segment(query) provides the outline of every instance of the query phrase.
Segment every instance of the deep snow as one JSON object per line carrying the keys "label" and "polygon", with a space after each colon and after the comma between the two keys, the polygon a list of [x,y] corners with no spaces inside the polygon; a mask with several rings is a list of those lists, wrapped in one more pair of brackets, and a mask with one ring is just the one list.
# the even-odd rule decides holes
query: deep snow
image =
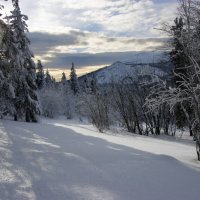
{"label": "deep snow", "polygon": [[200,163],[196,160],[195,146],[194,142],[180,139],[174,140],[167,138],[163,139],[139,136],[118,135],[104,134],[99,133],[90,125],[61,120],[44,120],[37,124],[29,124],[21,122],[17,122],[2,120],[0,122],[0,200],[89,200],[176,200],[194,200],[199,199],[200,191],[199,180],[200,182]]}

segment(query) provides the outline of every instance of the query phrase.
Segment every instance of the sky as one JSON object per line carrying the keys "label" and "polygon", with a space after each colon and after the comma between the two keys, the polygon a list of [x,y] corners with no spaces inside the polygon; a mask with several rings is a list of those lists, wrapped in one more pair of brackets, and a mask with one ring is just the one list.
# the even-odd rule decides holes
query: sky
{"label": "sky", "polygon": [[[40,59],[46,68],[48,68],[55,76],[59,77],[64,70],[68,74],[73,61],[77,69],[77,73],[80,75],[110,64],[116,61],[131,61],[137,58],[143,51],[156,52],[163,50],[163,44],[167,44],[167,36],[155,29],[160,27],[163,22],[172,21],[175,17],[177,4],[177,0],[80,0],[36,0],[32,1],[28,0],[19,0],[22,13],[28,15],[29,19],[27,22],[29,27],[29,31],[28,35],[31,41],[31,48],[35,55],[35,60]],[[8,16],[12,7],[10,2],[5,2],[5,11]]]}

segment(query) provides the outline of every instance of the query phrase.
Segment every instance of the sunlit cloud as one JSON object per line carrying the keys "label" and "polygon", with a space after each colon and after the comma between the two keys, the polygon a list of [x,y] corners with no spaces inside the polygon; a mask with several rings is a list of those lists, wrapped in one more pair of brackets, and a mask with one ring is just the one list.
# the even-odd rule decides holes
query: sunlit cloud
{"label": "sunlit cloud", "polygon": [[[36,59],[41,59],[47,68],[63,68],[73,61],[81,65],[81,69],[90,66],[101,66],[104,64],[110,64],[117,59],[116,55],[123,60],[131,60],[133,57],[130,52],[136,52],[162,50],[165,45],[168,37],[160,31],[154,29],[160,27],[163,22],[171,21],[175,18],[177,2],[176,0],[88,0],[37,0],[33,1],[27,0],[21,0],[20,2],[22,13],[28,14],[29,18],[28,24],[30,32],[29,36],[32,42],[31,47],[36,56]],[[5,11],[7,15],[12,8],[11,1],[3,3],[7,5]],[[86,54],[87,61],[83,59]],[[105,55],[99,57],[96,55]],[[79,60],[84,61],[82,64]],[[103,59],[101,62],[98,60]],[[119,55],[124,52],[124,54]]]}
{"label": "sunlit cloud", "polygon": [[123,37],[107,37],[96,33],[92,33],[76,31],[71,31],[65,34],[54,34],[37,32],[33,32],[29,34],[32,42],[32,47],[36,54],[48,54],[50,50],[51,52],[64,53],[98,53],[109,52],[130,51],[145,51],[145,49],[154,50],[154,49],[162,46],[169,39],[165,38],[145,38]]}

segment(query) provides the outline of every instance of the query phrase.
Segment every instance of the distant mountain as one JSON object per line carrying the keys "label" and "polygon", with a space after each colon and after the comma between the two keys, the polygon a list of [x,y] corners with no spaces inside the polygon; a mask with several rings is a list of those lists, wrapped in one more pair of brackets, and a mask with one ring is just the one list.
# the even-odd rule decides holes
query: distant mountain
{"label": "distant mountain", "polygon": [[98,85],[113,83],[111,82],[119,82],[123,80],[128,77],[130,77],[136,81],[137,81],[138,78],[146,76],[155,76],[164,77],[168,75],[172,69],[173,68],[172,64],[168,62],[158,63],[144,63],[138,64],[131,62],[120,62],[118,61],[109,66],[100,69],[95,71],[79,77],[79,83],[83,83],[87,81],[91,81],[94,77]]}

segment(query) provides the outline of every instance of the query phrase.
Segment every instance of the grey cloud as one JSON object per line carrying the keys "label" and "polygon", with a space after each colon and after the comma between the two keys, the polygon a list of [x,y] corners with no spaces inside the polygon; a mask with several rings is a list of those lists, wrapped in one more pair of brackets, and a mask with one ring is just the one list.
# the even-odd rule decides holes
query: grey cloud
{"label": "grey cloud", "polygon": [[85,37],[86,37],[86,34],[83,32],[71,30],[70,33],[72,35],[80,36]]}
{"label": "grey cloud", "polygon": [[[103,65],[110,64],[116,61],[121,61],[134,60],[138,62],[144,62],[144,57],[150,58],[152,61],[152,54],[148,53],[142,55],[149,55],[147,56],[143,56],[143,59],[141,59],[140,53],[131,51],[127,52],[112,52],[98,53],[94,54],[86,53],[58,53],[55,51],[55,47],[60,46],[64,46],[73,45],[75,49],[77,44],[81,46],[86,49],[89,47],[88,42],[92,36],[88,33],[77,31],[71,31],[66,34],[54,34],[38,32],[29,33],[29,36],[32,43],[31,47],[35,55],[41,56],[49,62],[44,65],[49,68],[68,68],[71,66],[71,62],[75,62],[78,67],[81,68],[88,66]],[[126,38],[128,39],[113,37],[100,37],[101,41],[99,41],[99,45],[102,44],[108,45],[111,43],[119,42],[125,45],[130,43],[134,45],[134,44],[138,45],[144,45],[150,42],[155,43],[155,46],[147,46],[145,51],[163,50],[162,45],[158,45],[164,43],[163,47],[166,46],[166,41],[169,41],[168,38],[154,38],[140,39]],[[44,55],[50,50],[52,50],[52,57],[48,57]]]}
{"label": "grey cloud", "polygon": [[169,42],[169,38],[146,38],[144,39],[131,39],[123,41],[123,42],[127,44],[130,43],[135,43],[143,45],[148,43],[151,42],[156,43],[154,44],[159,43],[164,43],[162,44]]}
{"label": "grey cloud", "polygon": [[106,41],[109,42],[116,42],[118,40],[115,38],[107,38]]}
{"label": "grey cloud", "polygon": [[28,35],[31,41],[31,47],[34,53],[39,55],[44,54],[49,50],[53,49],[58,46],[78,45],[82,45],[86,46],[89,44],[86,42],[81,40],[85,37],[86,37],[85,33],[76,31],[70,31],[69,33],[65,34],[54,34],[39,32],[32,32]]}
{"label": "grey cloud", "polygon": [[[33,51],[36,55],[41,55],[46,54],[48,50],[53,50],[58,46],[74,46],[75,49],[77,45],[80,45],[86,48],[89,47],[89,43],[90,39],[94,37],[90,33],[86,33],[79,31],[70,31],[69,33],[63,34],[53,34],[41,32],[35,32],[29,33],[29,35],[31,42],[31,47]],[[164,46],[169,42],[169,38],[152,38],[140,39],[128,38],[126,39],[118,37],[100,37],[98,38],[102,40],[95,43],[101,45],[108,43],[112,43],[119,42],[124,45],[128,44],[143,45],[147,44],[151,42],[155,44],[155,46],[158,44],[163,43],[163,47]]]}
{"label": "grey cloud", "polygon": [[160,57],[160,55],[164,52],[160,51],[155,52],[109,52],[93,54],[86,53],[72,54],[55,54],[55,57],[50,58],[49,62],[45,65],[46,67],[51,68],[59,68],[68,69],[71,67],[71,63],[74,62],[78,69],[79,68],[83,68],[87,66],[94,66],[112,64],[113,62],[120,61],[133,61],[139,63],[152,62],[156,57]]}

